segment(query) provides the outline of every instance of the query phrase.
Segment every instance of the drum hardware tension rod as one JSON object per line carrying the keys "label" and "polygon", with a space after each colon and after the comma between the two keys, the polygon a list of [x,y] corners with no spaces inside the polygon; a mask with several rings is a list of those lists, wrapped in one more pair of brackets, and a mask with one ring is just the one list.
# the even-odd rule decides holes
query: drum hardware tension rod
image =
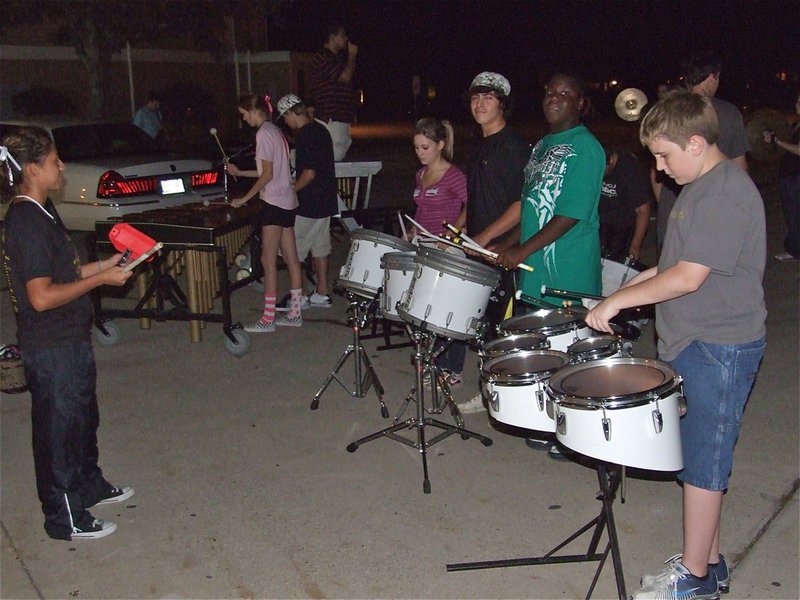
{"label": "drum hardware tension rod", "polygon": [[[597,497],[602,503],[600,514],[542,556],[464,563],[451,563],[446,566],[448,572],[482,569],[588,562],[599,562],[586,596],[587,600],[591,597],[609,553],[611,554],[619,600],[627,600],[626,591],[619,546],[612,506],[616,492],[620,484],[620,466],[600,462],[596,467],[601,492]],[[586,553],[574,555],[556,555],[554,554],[593,528],[594,530]],[[605,528],[609,540],[602,552],[597,552],[599,541]]]}
{"label": "drum hardware tension rod", "polygon": [[[334,368],[314,397],[310,405],[310,410],[317,410],[319,406],[319,400],[332,381],[336,380],[352,397],[364,398],[370,386],[374,386],[379,401],[382,418],[389,418],[389,413],[383,399],[385,391],[361,342],[361,331],[374,314],[374,310],[380,290],[371,299],[361,298],[347,291],[347,295],[350,303],[348,309],[352,314],[349,320],[352,326],[353,334],[353,342],[347,346]],[[355,390],[351,391],[338,377],[338,372],[352,353],[355,353],[354,364]],[[362,368],[366,370],[362,375]]]}
{"label": "drum hardware tension rod", "polygon": [[[427,457],[428,448],[450,436],[457,433],[464,439],[475,438],[487,447],[492,445],[493,440],[487,437],[460,427],[443,422],[426,415],[426,410],[424,406],[424,398],[423,375],[429,352],[425,349],[426,343],[431,348],[434,342],[429,338],[431,334],[424,331],[427,324],[423,323],[421,327],[410,327],[410,334],[414,342],[414,358],[416,381],[416,416],[361,438],[347,445],[347,451],[353,453],[363,444],[382,437],[387,437],[393,440],[419,450],[422,457],[423,477],[423,492],[427,494],[431,493],[431,486],[428,474]],[[416,429],[417,433],[416,441],[399,435],[395,432],[404,429]],[[444,430],[431,439],[427,441],[425,430],[429,426]]]}

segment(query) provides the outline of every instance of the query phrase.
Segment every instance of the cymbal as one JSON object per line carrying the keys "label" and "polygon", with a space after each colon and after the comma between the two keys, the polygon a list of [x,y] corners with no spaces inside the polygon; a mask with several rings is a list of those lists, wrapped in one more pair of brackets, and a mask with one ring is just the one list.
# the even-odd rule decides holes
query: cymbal
{"label": "cymbal", "polygon": [[763,132],[769,130],[774,131],[779,139],[786,141],[788,138],[790,125],[783,113],[773,109],[762,109],[755,112],[748,118],[745,128],[747,137],[751,147],[751,155],[754,160],[764,163],[776,163],[785,151],[776,145],[766,143],[763,138]]}
{"label": "cymbal", "polygon": [[626,88],[619,93],[615,99],[614,106],[617,115],[625,121],[637,121],[641,115],[642,111],[648,100],[644,92],[636,88]]}

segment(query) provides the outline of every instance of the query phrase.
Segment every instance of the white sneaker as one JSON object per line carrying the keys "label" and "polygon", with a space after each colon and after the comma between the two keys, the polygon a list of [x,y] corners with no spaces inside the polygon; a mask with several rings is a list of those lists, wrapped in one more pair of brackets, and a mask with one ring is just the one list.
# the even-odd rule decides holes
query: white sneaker
{"label": "white sneaker", "polygon": [[300,308],[306,308],[310,307],[317,308],[330,308],[332,305],[332,300],[330,295],[323,295],[315,292],[308,297],[304,297],[305,304]]}
{"label": "white sneaker", "polygon": [[459,411],[464,414],[469,414],[478,413],[487,410],[484,404],[483,396],[480,393],[467,401],[457,404]]}
{"label": "white sneaker", "polygon": [[775,255],[775,259],[776,259],[782,262],[794,261],[798,259],[793,256],[793,255],[787,252],[785,252]]}
{"label": "white sneaker", "polygon": [[303,323],[302,315],[298,315],[295,317],[289,317],[287,313],[277,317],[275,321],[274,320],[274,325],[288,327],[301,327]]}
{"label": "white sneaker", "polygon": [[276,330],[274,321],[266,322],[260,320],[253,324],[244,327],[244,331],[251,333],[272,333]]}

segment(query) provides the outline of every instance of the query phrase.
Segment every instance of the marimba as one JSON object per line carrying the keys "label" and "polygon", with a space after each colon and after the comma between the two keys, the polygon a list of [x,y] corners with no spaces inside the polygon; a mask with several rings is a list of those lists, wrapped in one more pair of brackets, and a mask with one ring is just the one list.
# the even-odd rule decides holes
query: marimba
{"label": "marimba", "polygon": [[[248,335],[231,319],[230,294],[260,277],[260,261],[254,261],[253,273],[250,277],[234,282],[229,281],[228,271],[238,253],[252,241],[254,231],[258,231],[260,201],[253,201],[238,209],[222,202],[205,206],[199,203],[126,215],[122,219],[164,245],[164,251],[137,276],[136,282],[139,300],[134,309],[102,308],[100,294],[94,292],[95,320],[101,332],[103,323],[110,318],[139,318],[142,328],[149,328],[151,319],[158,321],[176,320],[189,321],[191,342],[202,341],[202,329],[206,322],[222,322],[225,333],[234,346],[226,345],[233,354],[240,354],[241,348],[236,345]],[[101,221],[96,223],[97,240],[89,246],[90,259],[96,259],[98,249],[109,250],[108,233],[117,222]],[[213,312],[215,299],[221,298],[221,312]]]}

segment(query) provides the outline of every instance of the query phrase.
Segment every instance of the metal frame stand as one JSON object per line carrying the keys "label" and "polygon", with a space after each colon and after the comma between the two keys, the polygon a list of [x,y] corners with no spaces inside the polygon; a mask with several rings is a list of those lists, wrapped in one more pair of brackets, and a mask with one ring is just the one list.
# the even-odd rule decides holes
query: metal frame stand
{"label": "metal frame stand", "polygon": [[[619,546],[612,506],[621,477],[621,469],[619,465],[610,465],[606,463],[598,463],[597,472],[600,488],[598,498],[603,502],[600,514],[541,557],[520,558],[466,563],[457,563],[447,564],[447,571],[457,571],[506,567],[588,562],[599,562],[586,596],[588,600],[592,594],[609,553],[611,553],[619,599],[626,600],[627,598]],[[594,529],[586,554],[554,556],[555,553],[594,527]],[[607,532],[608,540],[603,551],[598,554],[597,549],[604,528]]]}
{"label": "metal frame stand", "polygon": [[[384,389],[361,342],[361,332],[375,312],[378,295],[371,299],[366,299],[347,292],[347,296],[350,303],[348,309],[351,314],[349,322],[353,330],[353,342],[347,347],[334,368],[314,397],[310,405],[310,410],[317,410],[320,398],[333,380],[337,381],[352,397],[361,398],[365,397],[370,387],[374,386],[379,403],[382,417],[389,418],[389,412],[383,400]],[[354,368],[355,390],[350,390],[345,383],[340,380],[337,374],[348,358],[348,357],[355,352]]]}
{"label": "metal frame stand", "polygon": [[[354,452],[363,444],[381,437],[387,437],[419,450],[422,457],[423,477],[423,493],[431,493],[431,486],[428,474],[427,459],[427,449],[451,435],[458,433],[463,439],[476,438],[485,446],[491,446],[493,442],[490,438],[462,428],[425,416],[424,399],[423,376],[428,358],[423,342],[427,334],[417,329],[412,329],[410,334],[413,340],[415,349],[414,360],[416,371],[416,397],[417,407],[416,416],[359,439],[346,446],[348,452]],[[417,441],[400,436],[394,432],[404,429],[417,429]],[[444,430],[431,439],[426,441],[425,429],[428,425]]]}
{"label": "metal frame stand", "polygon": [[[431,408],[425,408],[425,413],[441,415],[449,405],[451,414],[458,427],[464,428],[465,424],[462,416],[453,397],[444,373],[441,368],[436,365],[436,358],[447,349],[452,340],[448,338],[443,346],[435,351],[435,344],[440,338],[432,334],[426,341],[428,345],[424,355],[426,359],[424,373],[430,373],[431,379]],[[416,381],[405,398],[404,403],[394,418],[394,422],[398,423],[411,402],[417,402],[417,386]],[[440,401],[440,393],[444,398],[444,402]],[[407,344],[413,346],[413,340]],[[409,337],[414,336],[410,332]]]}

